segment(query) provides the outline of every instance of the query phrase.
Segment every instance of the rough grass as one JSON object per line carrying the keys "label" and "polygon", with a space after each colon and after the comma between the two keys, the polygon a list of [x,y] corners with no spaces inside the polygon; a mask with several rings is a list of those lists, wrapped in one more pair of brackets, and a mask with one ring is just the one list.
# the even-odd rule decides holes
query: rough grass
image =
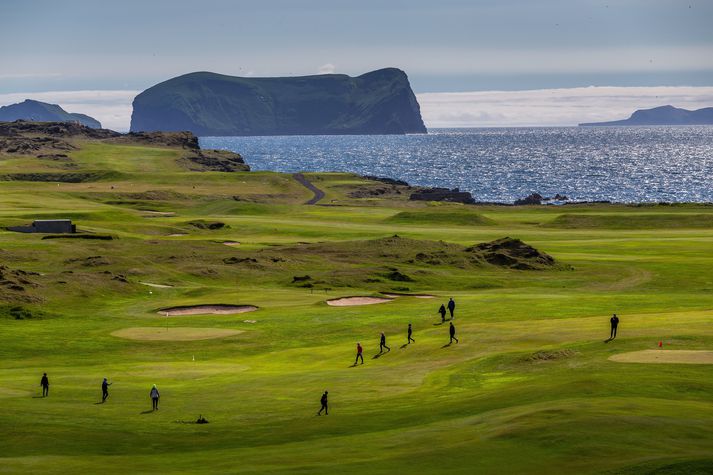
{"label": "rough grass", "polygon": [[713,228],[713,213],[707,213],[637,213],[632,211],[628,213],[614,214],[562,214],[547,224],[548,226],[572,229],[640,229],[705,228]]}

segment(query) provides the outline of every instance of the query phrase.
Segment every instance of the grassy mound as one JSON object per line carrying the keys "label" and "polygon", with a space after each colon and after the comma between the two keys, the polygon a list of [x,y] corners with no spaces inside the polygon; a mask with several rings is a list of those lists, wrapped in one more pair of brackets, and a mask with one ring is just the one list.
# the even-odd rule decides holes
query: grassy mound
{"label": "grassy mound", "polygon": [[615,214],[561,214],[544,226],[571,229],[636,229],[707,228],[713,228],[713,214],[698,213],[694,214],[686,213],[637,213]]}
{"label": "grassy mound", "polygon": [[490,264],[503,267],[507,267],[520,270],[535,270],[549,268],[553,267],[557,264],[554,258],[517,239],[507,237],[490,242],[478,244],[474,246],[467,248],[466,251],[480,257]]}
{"label": "grassy mound", "polygon": [[445,225],[468,226],[483,226],[495,224],[492,220],[484,217],[478,213],[462,210],[443,210],[441,211],[402,211],[386,219],[387,223],[411,225]]}

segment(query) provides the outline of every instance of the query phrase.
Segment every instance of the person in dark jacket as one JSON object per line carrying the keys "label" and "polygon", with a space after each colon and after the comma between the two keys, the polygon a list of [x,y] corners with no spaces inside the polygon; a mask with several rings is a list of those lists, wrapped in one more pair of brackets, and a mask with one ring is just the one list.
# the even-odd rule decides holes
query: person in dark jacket
{"label": "person in dark jacket", "polygon": [[150,392],[150,397],[152,401],[152,410],[154,411],[158,410],[158,406],[160,397],[160,394],[158,390],[156,385],[154,384]]}
{"label": "person in dark jacket", "polygon": [[380,338],[380,353],[383,353],[383,349],[386,348],[388,352],[391,348],[386,345],[386,338],[384,333],[382,331]]}
{"label": "person in dark jacket", "polygon": [[108,387],[109,386],[114,383],[109,383],[107,379],[108,378],[104,378],[101,386],[102,388],[102,403],[104,403],[108,397],[109,396]]}
{"label": "person in dark jacket", "polygon": [[317,414],[319,417],[324,409],[326,415],[328,415],[328,391],[325,390],[322,396],[320,401],[321,405],[321,407]]}
{"label": "person in dark jacket", "polygon": [[455,303],[453,299],[454,298],[450,298],[448,304],[448,309],[450,313],[451,321],[454,317]]}
{"label": "person in dark jacket", "polygon": [[455,340],[457,344],[459,341],[455,336],[456,330],[452,322],[451,321],[449,330],[450,336],[450,340],[449,344],[450,344],[454,341],[452,340]]}
{"label": "person in dark jacket", "polygon": [[42,388],[42,397],[47,397],[48,395],[49,387],[49,383],[47,375],[47,373],[43,373],[40,384]]}
{"label": "person in dark jacket", "polygon": [[618,325],[619,323],[619,319],[616,314],[613,314],[613,315],[610,320],[611,328],[610,336],[610,340],[612,340],[616,338]]}
{"label": "person in dark jacket", "polygon": [[437,312],[441,315],[442,323],[446,322],[445,321],[446,310],[445,305],[442,304]]}
{"label": "person in dark jacket", "polygon": [[354,364],[355,366],[359,360],[361,360],[361,364],[364,364],[363,355],[363,349],[359,342],[357,344],[357,351],[356,358]]}
{"label": "person in dark jacket", "polygon": [[415,339],[412,338],[412,324],[410,323],[408,324],[407,335],[408,337],[407,344],[410,344],[411,342],[415,342]]}

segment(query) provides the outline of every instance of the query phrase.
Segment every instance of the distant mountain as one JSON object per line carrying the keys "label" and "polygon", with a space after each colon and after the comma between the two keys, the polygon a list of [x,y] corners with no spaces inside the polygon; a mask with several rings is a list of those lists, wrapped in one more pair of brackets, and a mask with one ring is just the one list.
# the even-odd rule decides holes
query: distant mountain
{"label": "distant mountain", "polygon": [[617,126],[640,125],[704,125],[713,124],[713,107],[704,108],[693,111],[674,107],[670,105],[666,105],[650,109],[638,110],[633,113],[628,119],[608,122],[588,123],[582,123],[578,126]]}
{"label": "distant mountain", "polygon": [[76,113],[68,113],[58,105],[27,99],[23,102],[6,106],[0,107],[0,121],[9,122],[17,120],[23,120],[37,122],[78,122],[85,126],[98,129],[101,128],[101,123],[88,115]]}
{"label": "distant mountain", "polygon": [[188,130],[199,136],[294,135],[373,134],[426,133],[419,106],[405,73],[399,69],[388,68],[371,72],[357,77],[335,74],[296,77],[252,78],[235,77],[206,72],[191,73],[171,79],[149,88],[134,99],[130,131],[173,131]]}

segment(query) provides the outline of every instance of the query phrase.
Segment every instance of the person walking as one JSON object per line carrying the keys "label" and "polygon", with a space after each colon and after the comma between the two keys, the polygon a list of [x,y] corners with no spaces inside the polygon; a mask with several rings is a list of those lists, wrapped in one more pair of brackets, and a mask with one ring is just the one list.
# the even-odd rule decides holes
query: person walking
{"label": "person walking", "polygon": [[407,333],[408,337],[407,344],[410,344],[411,342],[415,342],[415,339],[412,338],[412,325],[410,322],[408,325]]}
{"label": "person walking", "polygon": [[380,353],[383,353],[383,349],[386,348],[388,352],[391,348],[386,345],[386,338],[384,333],[382,331],[380,339]]}
{"label": "person walking", "polygon": [[150,397],[152,401],[152,410],[154,411],[158,410],[158,406],[160,397],[160,394],[158,390],[156,385],[154,384],[150,392]]}
{"label": "person walking", "polygon": [[446,310],[445,305],[442,304],[437,312],[440,313],[442,321],[440,322],[442,323],[446,322],[445,321]]}
{"label": "person walking", "polygon": [[455,336],[456,330],[452,322],[451,321],[449,330],[450,336],[450,340],[449,344],[452,344],[453,340],[455,340],[457,344],[459,341]]}
{"label": "person walking", "polygon": [[322,396],[320,401],[321,405],[321,407],[316,416],[320,416],[322,411],[324,410],[325,411],[325,415],[328,415],[328,391],[325,390]]}
{"label": "person walking", "polygon": [[448,309],[450,313],[451,320],[454,319],[455,302],[452,297],[449,300],[448,305]]}
{"label": "person walking", "polygon": [[610,340],[612,340],[616,338],[618,325],[619,323],[619,319],[616,314],[613,314],[613,315],[610,320],[611,328],[610,336]]}
{"label": "person walking", "polygon": [[357,344],[357,352],[355,361],[354,365],[357,365],[357,363],[360,359],[361,360],[361,364],[364,364],[363,355],[363,349],[359,342]]}
{"label": "person walking", "polygon": [[104,403],[108,397],[109,396],[108,387],[113,384],[108,382],[107,378],[104,378],[101,386],[102,388],[102,403]]}
{"label": "person walking", "polygon": [[42,397],[46,397],[48,396],[49,388],[49,383],[47,375],[47,373],[43,373],[40,384],[42,388]]}

